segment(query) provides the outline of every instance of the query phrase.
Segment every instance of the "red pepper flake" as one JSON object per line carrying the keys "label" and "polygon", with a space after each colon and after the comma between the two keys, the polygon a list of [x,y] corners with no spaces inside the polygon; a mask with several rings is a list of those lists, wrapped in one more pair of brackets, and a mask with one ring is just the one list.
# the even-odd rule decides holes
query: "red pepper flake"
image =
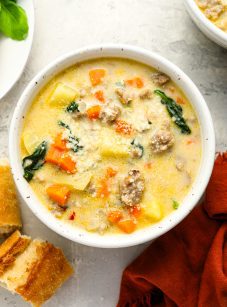
{"label": "red pepper flake", "polygon": [[70,214],[69,219],[70,220],[74,220],[76,216],[76,214],[73,210],[72,214]]}

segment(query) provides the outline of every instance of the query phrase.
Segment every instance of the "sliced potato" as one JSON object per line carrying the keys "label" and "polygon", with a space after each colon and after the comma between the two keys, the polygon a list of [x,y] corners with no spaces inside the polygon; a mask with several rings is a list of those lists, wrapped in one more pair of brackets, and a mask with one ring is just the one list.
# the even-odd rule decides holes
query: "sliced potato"
{"label": "sliced potato", "polygon": [[70,186],[73,189],[81,191],[85,190],[85,189],[88,185],[90,181],[92,176],[91,173],[85,173],[81,175],[72,175],[61,173],[59,174],[53,178],[53,182],[58,184],[62,184]]}
{"label": "sliced potato", "polygon": [[39,137],[36,136],[34,132],[25,130],[25,131],[22,136],[23,142],[26,149],[28,153],[28,154],[32,154],[39,144],[42,142]]}
{"label": "sliced potato", "polygon": [[130,154],[130,150],[129,146],[126,141],[125,138],[119,136],[114,132],[110,129],[105,129],[100,139],[100,146],[99,144],[100,154],[104,157],[124,158],[128,158]]}
{"label": "sliced potato", "polygon": [[162,217],[162,213],[161,206],[158,202],[158,201],[154,199],[148,200],[150,199],[146,199],[143,203],[144,207],[144,210],[143,211],[146,218],[152,222],[154,222],[159,221]]}
{"label": "sliced potato", "polygon": [[46,163],[43,167],[36,172],[35,178],[40,181],[45,182],[49,184],[60,184],[69,186],[72,190],[76,190],[83,191],[88,185],[92,177],[92,176],[91,172],[87,172],[82,174],[70,174],[63,172],[59,171],[56,167],[48,163]]}
{"label": "sliced potato", "polygon": [[77,90],[70,87],[60,82],[58,83],[57,83],[53,90],[48,99],[48,102],[51,106],[56,107],[65,107],[67,106],[73,101],[77,98],[79,97],[79,93]]}

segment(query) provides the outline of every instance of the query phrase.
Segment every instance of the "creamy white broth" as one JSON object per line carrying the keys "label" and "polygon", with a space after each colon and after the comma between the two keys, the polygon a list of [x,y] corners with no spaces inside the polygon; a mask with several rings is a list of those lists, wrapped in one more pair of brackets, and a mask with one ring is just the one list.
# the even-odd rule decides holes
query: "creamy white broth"
{"label": "creamy white broth", "polygon": [[[21,154],[22,158],[32,154],[37,146],[43,141],[47,142],[47,157],[51,147],[55,141],[57,135],[61,134],[62,140],[69,139],[70,135],[69,130],[59,125],[59,121],[68,125],[73,136],[79,138],[79,144],[82,148],[76,152],[72,152],[72,144],[67,142],[67,154],[76,164],[75,174],[71,174],[57,165],[47,161],[40,169],[34,172],[34,176],[29,182],[34,191],[43,203],[56,217],[74,225],[80,227],[103,234],[108,233],[131,232],[157,222],[169,214],[178,207],[189,191],[198,171],[201,155],[201,144],[200,129],[197,117],[190,103],[178,87],[164,76],[163,84],[158,84],[154,73],[158,73],[152,68],[130,60],[109,58],[80,63],[64,71],[52,79],[40,92],[34,100],[26,116],[21,138]],[[168,113],[165,105],[161,103],[161,98],[153,91],[158,89],[162,90],[168,96],[176,100],[183,109],[183,116],[191,130],[191,134],[183,134]],[[72,88],[76,94],[75,100],[79,106],[80,114],[66,112],[68,104],[57,103],[54,99],[56,95],[56,87],[60,84]],[[130,203],[132,195],[127,195],[128,191],[124,184],[129,172],[134,170],[139,172],[138,186],[142,185],[142,191],[133,191],[139,195],[131,201],[140,200],[135,204]],[[60,204],[47,193],[49,187],[56,184],[67,187],[69,191],[65,205]],[[89,72],[94,69],[105,69],[105,75],[99,84],[92,86]],[[109,108],[114,107],[119,109],[120,113],[116,119],[109,123],[101,116],[104,109],[109,117]],[[124,120],[132,129],[132,134],[125,134],[117,132],[117,123]],[[98,106],[101,110],[100,117],[96,119],[88,119],[87,110],[93,106]],[[161,130],[169,141],[166,149],[166,144],[158,146],[156,137]],[[96,91],[102,91],[106,102],[99,101],[95,96]],[[128,104],[123,104],[117,92],[124,93],[124,101],[130,100]],[[115,173],[107,176],[109,168]],[[111,218],[114,211],[115,221]],[[143,154],[140,150],[143,145]]]}
{"label": "creamy white broth", "polygon": [[196,2],[198,6],[206,17],[215,25],[222,30],[227,33],[227,0],[196,0]]}

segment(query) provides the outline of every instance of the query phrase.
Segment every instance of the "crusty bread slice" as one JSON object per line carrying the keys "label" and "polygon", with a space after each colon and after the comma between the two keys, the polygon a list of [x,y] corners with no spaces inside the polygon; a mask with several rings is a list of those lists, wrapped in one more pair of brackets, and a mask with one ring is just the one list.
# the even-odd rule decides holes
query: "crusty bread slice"
{"label": "crusty bread slice", "polygon": [[14,262],[0,277],[0,281],[2,285],[12,292],[20,294],[25,300],[36,306],[41,306],[44,302],[50,298],[61,285],[73,272],[73,270],[71,266],[60,249],[47,242],[37,239],[30,242],[26,249],[20,254],[19,254]]}
{"label": "crusty bread slice", "polygon": [[31,240],[30,238],[26,236],[22,236],[19,231],[15,231],[9,238],[0,245],[0,276],[11,266],[12,266],[17,256],[23,252],[27,247]]}
{"label": "crusty bread slice", "polygon": [[18,200],[17,201],[16,191],[10,167],[6,159],[1,159],[0,162],[0,237],[10,234],[17,229],[21,229],[22,225]]}

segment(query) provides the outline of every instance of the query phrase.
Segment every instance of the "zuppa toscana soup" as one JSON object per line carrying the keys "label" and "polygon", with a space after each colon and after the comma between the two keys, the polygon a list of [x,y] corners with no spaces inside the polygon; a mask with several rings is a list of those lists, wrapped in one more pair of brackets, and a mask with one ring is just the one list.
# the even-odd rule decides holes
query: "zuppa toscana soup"
{"label": "zuppa toscana soup", "polygon": [[102,234],[107,233],[129,233],[157,222],[178,208],[189,191],[198,171],[201,155],[201,146],[200,127],[195,113],[190,103],[178,87],[165,74],[145,65],[127,59],[107,58],[89,61],[74,65],[57,75],[42,89],[34,100],[24,120],[24,125],[21,137],[21,153],[24,176],[42,203],[58,218],[77,227]]}
{"label": "zuppa toscana soup", "polygon": [[207,18],[212,22],[218,27],[222,30],[227,33],[227,0],[196,0],[196,2],[198,6]]}

